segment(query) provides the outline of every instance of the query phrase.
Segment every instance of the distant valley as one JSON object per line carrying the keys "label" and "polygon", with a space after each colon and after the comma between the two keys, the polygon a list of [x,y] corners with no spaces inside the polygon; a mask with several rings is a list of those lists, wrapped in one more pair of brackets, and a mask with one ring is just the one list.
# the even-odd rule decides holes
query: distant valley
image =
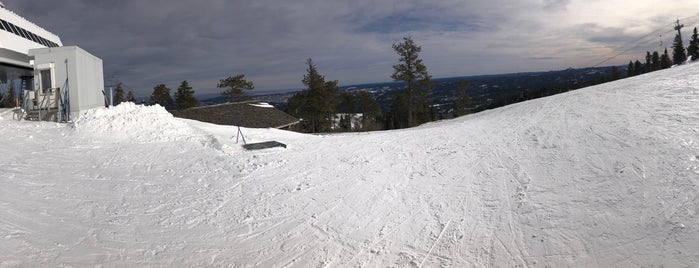
{"label": "distant valley", "polygon": [[[453,108],[453,104],[455,100],[458,82],[464,80],[469,81],[468,93],[473,100],[471,107],[473,112],[502,106],[521,101],[555,94],[612,80],[612,66],[575,69],[571,68],[557,71],[517,73],[504,74],[440,78],[433,79],[435,87],[429,92],[439,118],[448,118]],[[388,110],[391,102],[391,93],[403,88],[403,82],[383,82],[377,83],[354,85],[350,85],[339,87],[344,91],[366,91],[372,93],[379,102],[384,110]],[[253,97],[258,100],[268,102],[278,108],[284,110],[288,99],[301,90],[280,90],[273,92],[252,92]],[[227,102],[225,98],[218,96],[202,100],[202,104],[207,105]],[[625,73],[625,66],[616,66],[620,73]]]}

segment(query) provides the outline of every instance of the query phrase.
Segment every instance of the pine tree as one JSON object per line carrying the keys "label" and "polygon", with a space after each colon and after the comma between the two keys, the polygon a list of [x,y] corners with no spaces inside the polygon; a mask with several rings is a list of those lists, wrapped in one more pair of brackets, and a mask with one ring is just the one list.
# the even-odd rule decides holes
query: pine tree
{"label": "pine tree", "polygon": [[134,94],[130,89],[127,93],[126,100],[129,102],[134,102],[135,104],[136,100],[136,99]]}
{"label": "pine tree", "polygon": [[349,92],[343,92],[339,94],[336,107],[336,111],[339,113],[356,113],[357,111],[357,102],[354,94],[353,94]]}
{"label": "pine tree", "polygon": [[677,65],[682,64],[687,59],[687,55],[685,50],[681,36],[677,34],[674,40],[673,45],[673,63]]}
{"label": "pine tree", "polygon": [[223,96],[228,98],[230,102],[238,102],[252,99],[248,96],[247,96],[244,90],[251,90],[255,88],[253,82],[245,80],[245,74],[240,74],[235,76],[230,76],[224,79],[221,79],[217,85],[218,88],[227,88],[220,94]]}
{"label": "pine tree", "polygon": [[172,106],[174,102],[173,101],[172,97],[170,95],[170,89],[163,84],[160,84],[155,87],[151,96],[151,102],[155,104],[158,104],[166,108],[168,108]]}
{"label": "pine tree", "polygon": [[651,51],[647,51],[647,53],[645,59],[646,60],[644,66],[644,73],[648,73],[652,71],[652,56],[650,52]]}
{"label": "pine tree", "polygon": [[430,76],[425,65],[418,55],[421,51],[421,47],[416,44],[410,37],[404,37],[403,42],[399,43],[393,44],[393,48],[399,56],[399,64],[393,66],[394,72],[390,77],[395,81],[402,81],[406,83],[406,90],[407,103],[404,103],[404,100],[398,100],[398,104],[402,103],[407,106],[407,127],[411,127],[417,124],[427,122],[432,117],[429,113],[429,107],[426,94],[420,90],[425,88],[429,89],[433,87]]}
{"label": "pine tree", "polygon": [[660,68],[662,69],[666,69],[671,67],[672,66],[672,62],[668,54],[667,48],[665,48],[664,53],[661,55],[660,60]]}
{"label": "pine tree", "polygon": [[199,102],[194,95],[194,91],[191,86],[190,87],[188,83],[185,79],[180,85],[175,93],[175,101],[178,110],[182,110],[190,108],[200,106]]}
{"label": "pine tree", "polygon": [[699,59],[699,36],[697,32],[697,28],[695,27],[693,31],[693,35],[692,35],[689,43],[689,47],[687,48],[687,52],[693,61]]}
{"label": "pine tree", "polygon": [[125,98],[124,94],[124,90],[122,86],[122,83],[118,83],[117,87],[115,90],[114,94],[113,105],[118,105],[123,102],[124,102]]}
{"label": "pine tree", "polygon": [[660,55],[659,54],[657,51],[654,51],[652,55],[652,61],[651,59],[652,64],[652,68],[651,66],[652,71],[656,71],[661,69]]}
{"label": "pine tree", "polygon": [[351,116],[343,116],[340,126],[342,128],[353,131],[372,130],[381,130],[382,110],[380,105],[371,93],[363,91],[357,92],[343,92],[338,95],[336,109],[337,113],[361,114],[361,125],[351,125]]}
{"label": "pine tree", "polygon": [[305,62],[308,65],[307,72],[302,81],[308,88],[291,97],[288,101],[288,105],[287,110],[290,114],[303,119],[301,125],[303,131],[315,133],[322,132],[327,132],[332,130],[332,119],[336,110],[336,100],[338,97],[339,89],[337,86],[338,81],[325,81],[324,76],[320,75],[310,58]]}
{"label": "pine tree", "polygon": [[392,100],[390,105],[385,124],[387,129],[394,129],[410,127],[407,114],[410,112],[409,108],[409,97],[406,89],[405,90],[392,92],[390,96]]}
{"label": "pine tree", "polygon": [[635,75],[634,64],[632,61],[630,61],[627,68],[627,77],[631,77]]}
{"label": "pine tree", "polygon": [[639,75],[643,73],[643,67],[642,63],[638,60],[637,59],[634,63],[634,75]]}
{"label": "pine tree", "polygon": [[613,81],[617,80],[621,78],[621,75],[617,66],[612,66],[611,69],[611,81]]}
{"label": "pine tree", "polygon": [[381,106],[372,94],[364,91],[359,91],[356,96],[357,101],[358,111],[363,114],[362,119],[362,124],[363,130],[377,130],[381,128],[381,120],[383,115]]}

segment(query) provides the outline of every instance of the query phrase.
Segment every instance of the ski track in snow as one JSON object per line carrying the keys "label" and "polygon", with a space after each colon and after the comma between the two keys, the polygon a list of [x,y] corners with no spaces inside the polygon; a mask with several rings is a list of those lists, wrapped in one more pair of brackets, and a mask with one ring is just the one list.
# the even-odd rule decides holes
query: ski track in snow
{"label": "ski track in snow", "polygon": [[327,267],[570,267],[699,266],[699,238],[697,186],[699,161],[699,65],[688,65],[588,88],[406,130],[330,135],[308,135],[268,129],[242,129],[249,142],[279,140],[289,147],[246,152],[235,141],[236,128],[174,118],[159,107],[141,107],[130,104],[92,112],[71,125],[41,122],[13,121],[9,110],[0,111],[0,186],[0,267],[49,266],[144,266]]}

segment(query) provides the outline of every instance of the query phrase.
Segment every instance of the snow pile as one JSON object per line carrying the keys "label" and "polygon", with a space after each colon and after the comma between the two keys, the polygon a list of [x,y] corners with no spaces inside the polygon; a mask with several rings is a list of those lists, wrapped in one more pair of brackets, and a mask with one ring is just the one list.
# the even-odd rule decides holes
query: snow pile
{"label": "snow pile", "polygon": [[79,132],[101,135],[107,135],[116,139],[126,139],[134,143],[144,143],[178,141],[192,141],[204,144],[215,144],[217,143],[213,137],[199,130],[176,118],[161,106],[157,104],[152,106],[138,105],[131,102],[125,102],[118,105],[107,108],[101,108],[91,109],[81,114],[72,126]]}

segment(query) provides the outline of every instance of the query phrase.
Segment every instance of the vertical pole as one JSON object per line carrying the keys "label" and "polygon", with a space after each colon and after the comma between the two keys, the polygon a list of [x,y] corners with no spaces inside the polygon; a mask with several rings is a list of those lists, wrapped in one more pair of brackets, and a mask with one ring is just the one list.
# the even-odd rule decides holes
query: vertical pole
{"label": "vertical pole", "polygon": [[684,26],[682,23],[682,26],[679,22],[679,18],[676,23],[675,30],[679,31],[678,32],[678,34],[680,38],[681,41],[682,39],[681,32],[681,28],[685,27]]}
{"label": "vertical pole", "polygon": [[238,143],[240,138],[242,138],[244,144],[246,144],[246,141],[244,136],[240,127],[241,118],[239,118],[239,116],[242,117],[242,107],[241,107],[238,114],[235,109],[236,108],[232,108],[231,111],[233,115],[234,122],[237,127],[236,140],[236,144]]}
{"label": "vertical pole", "polygon": [[68,70],[69,72],[68,64],[68,60],[66,57],[65,61],[66,67],[66,81],[64,86],[63,107],[63,113],[64,121],[67,122],[71,120],[70,112],[71,106],[70,108],[69,81],[69,75]]}
{"label": "vertical pole", "polygon": [[113,88],[110,86],[109,104],[110,107],[113,106]]}

